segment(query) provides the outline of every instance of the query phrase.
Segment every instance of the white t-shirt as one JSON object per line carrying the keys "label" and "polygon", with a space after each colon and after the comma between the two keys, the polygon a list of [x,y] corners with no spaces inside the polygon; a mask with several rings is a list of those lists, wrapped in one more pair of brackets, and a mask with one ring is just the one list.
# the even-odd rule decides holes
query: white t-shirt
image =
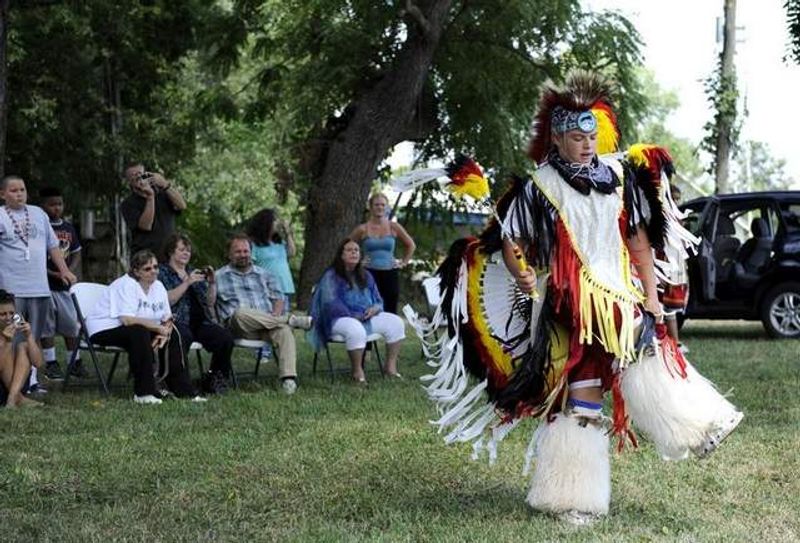
{"label": "white t-shirt", "polygon": [[120,317],[124,316],[144,318],[158,322],[162,322],[172,316],[166,289],[160,281],[156,280],[150,287],[148,292],[144,292],[138,281],[127,274],[112,282],[93,308],[89,309],[86,316],[86,322],[87,330],[90,336],[101,331],[112,329],[123,325]]}

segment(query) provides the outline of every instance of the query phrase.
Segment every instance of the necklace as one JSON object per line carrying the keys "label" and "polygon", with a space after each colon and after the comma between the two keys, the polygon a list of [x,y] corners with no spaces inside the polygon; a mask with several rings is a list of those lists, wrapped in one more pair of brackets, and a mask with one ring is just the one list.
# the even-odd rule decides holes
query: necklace
{"label": "necklace", "polygon": [[30,260],[29,238],[30,234],[30,216],[26,205],[24,208],[24,213],[25,217],[23,229],[10,212],[7,204],[4,209],[10,220],[11,220],[14,232],[25,246],[24,257],[26,261]]}

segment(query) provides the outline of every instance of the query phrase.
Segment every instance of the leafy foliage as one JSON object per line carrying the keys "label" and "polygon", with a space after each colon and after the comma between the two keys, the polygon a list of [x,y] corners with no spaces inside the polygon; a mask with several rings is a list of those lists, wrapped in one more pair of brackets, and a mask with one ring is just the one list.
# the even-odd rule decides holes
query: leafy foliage
{"label": "leafy foliage", "polygon": [[728,75],[722,75],[722,54],[720,54],[719,67],[714,73],[705,80],[705,91],[715,116],[704,125],[705,136],[701,143],[701,148],[711,154],[712,160],[707,171],[712,174],[717,170],[716,152],[719,135],[723,127],[727,128],[728,140],[731,149],[735,150],[741,129],[742,121],[738,114],[738,106],[739,92],[737,86],[737,79],[735,71]]}
{"label": "leafy foliage", "polygon": [[[141,158],[154,167],[171,169],[193,151],[196,122],[185,105],[188,96],[175,83],[185,53],[198,45],[203,25],[211,23],[219,9],[203,0],[128,2],[99,0],[91,2],[51,2],[32,7],[15,7],[10,10],[9,61],[9,109],[6,171],[20,174],[37,184],[52,183],[64,185],[75,196],[88,189],[98,194],[112,194],[120,189],[117,179],[119,159]],[[115,116],[120,121],[118,132],[111,129]]]}
{"label": "leafy foliage", "polygon": [[668,117],[677,110],[680,104],[677,94],[671,90],[667,91],[660,87],[656,81],[653,72],[641,68],[639,75],[642,92],[649,98],[649,104],[645,113],[639,120],[637,131],[639,141],[660,145],[668,149],[674,161],[677,172],[688,179],[697,180],[703,173],[703,167],[698,156],[698,146],[686,138],[677,136],[667,129],[666,124]]}
{"label": "leafy foliage", "polygon": [[786,190],[791,188],[792,180],[786,171],[786,161],[781,158],[777,158],[773,156],[768,144],[757,141],[744,141],[737,155],[738,171],[738,176],[736,180],[736,185],[739,190],[746,191],[777,190]]}
{"label": "leafy foliage", "polygon": [[[468,150],[480,158],[487,167],[501,166],[519,170],[529,166],[522,151],[542,82],[549,77],[558,80],[571,67],[599,68],[619,82],[623,129],[628,132],[646,100],[636,87],[634,68],[639,62],[639,36],[629,22],[616,13],[584,13],[578,2],[483,1],[455,2],[419,107],[435,117],[434,132],[421,138],[422,159],[446,156],[454,150]],[[246,108],[249,118],[288,118],[281,125],[291,127],[279,145],[298,145],[344,126],[359,96],[397,62],[397,55],[407,34],[401,2],[383,2],[331,0],[273,2],[241,1],[235,3],[236,14],[250,30],[251,56],[262,63],[255,100]],[[294,166],[304,181],[310,180],[320,164],[303,163],[317,157],[300,155]],[[230,50],[214,58],[225,70],[236,64]]]}

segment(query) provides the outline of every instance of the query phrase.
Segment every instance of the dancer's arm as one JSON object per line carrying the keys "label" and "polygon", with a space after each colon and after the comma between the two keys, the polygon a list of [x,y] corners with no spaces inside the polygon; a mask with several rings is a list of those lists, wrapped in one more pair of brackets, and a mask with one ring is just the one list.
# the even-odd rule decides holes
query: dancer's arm
{"label": "dancer's arm", "polygon": [[627,244],[635,267],[641,280],[646,298],[644,305],[645,309],[658,317],[663,316],[663,309],[658,299],[657,286],[658,282],[656,278],[655,272],[653,252],[648,235],[643,226],[638,226],[635,234],[627,239]]}

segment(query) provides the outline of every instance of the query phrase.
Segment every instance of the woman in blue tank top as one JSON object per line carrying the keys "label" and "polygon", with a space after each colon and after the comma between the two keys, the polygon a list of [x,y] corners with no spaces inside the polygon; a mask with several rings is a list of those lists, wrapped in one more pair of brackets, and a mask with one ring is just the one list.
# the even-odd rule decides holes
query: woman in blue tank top
{"label": "woman in blue tank top", "polygon": [[284,314],[288,313],[290,308],[290,300],[295,290],[288,259],[295,255],[296,249],[291,228],[286,222],[279,219],[273,209],[266,208],[255,214],[248,224],[247,233],[251,240],[251,249],[252,259],[254,264],[267,270],[276,277],[282,289],[284,296]]}
{"label": "woman in blue tank top", "polygon": [[[396,315],[399,291],[399,269],[407,265],[411,258],[416,247],[414,241],[403,227],[398,223],[390,221],[387,215],[388,201],[387,197],[381,193],[373,193],[368,200],[370,217],[367,222],[356,227],[349,237],[362,244],[362,251],[365,256],[364,263],[374,278],[380,294],[384,302],[384,310]],[[398,239],[404,247],[404,252],[401,259],[395,259],[395,249]]]}

